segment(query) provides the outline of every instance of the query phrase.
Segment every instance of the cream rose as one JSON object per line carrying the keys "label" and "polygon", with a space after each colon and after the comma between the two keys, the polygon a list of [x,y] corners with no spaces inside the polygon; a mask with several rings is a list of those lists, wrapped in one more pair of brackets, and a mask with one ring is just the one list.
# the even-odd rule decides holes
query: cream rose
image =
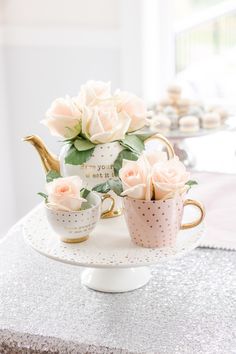
{"label": "cream rose", "polygon": [[152,175],[152,181],[154,188],[155,199],[158,200],[168,196],[172,196],[177,192],[182,193],[188,188],[185,184],[189,179],[189,174],[186,169],[182,162],[179,161],[178,157],[173,157],[175,158],[169,160],[157,163],[153,166]]}
{"label": "cream rose", "polygon": [[152,188],[151,181],[150,168],[146,161],[143,157],[139,157],[138,161],[131,161],[123,160],[123,166],[119,172],[119,176],[122,182],[123,189],[122,196],[127,196],[131,198],[143,200],[151,200],[152,196]]}
{"label": "cream rose", "polygon": [[113,104],[110,103],[92,107],[84,107],[82,122],[82,133],[92,142],[97,144],[100,143],[105,143],[112,142],[118,140],[124,139],[125,133],[127,132],[130,121],[129,117],[122,113],[117,113],[116,107]]}
{"label": "cream rose", "polygon": [[117,103],[117,108],[119,112],[127,113],[125,114],[130,117],[130,124],[128,129],[129,133],[135,131],[144,127],[147,122],[147,110],[144,101],[140,98],[133,94],[128,92],[116,90],[114,97]]}
{"label": "cream rose", "polygon": [[82,188],[82,181],[80,177],[76,176],[72,176],[68,177],[62,178],[57,178],[50,182],[46,184],[46,190],[48,194],[48,202],[50,206],[54,209],[59,210],[67,210],[76,211],[80,210],[82,202],[87,201],[81,197],[80,192]]}
{"label": "cream rose", "polygon": [[81,86],[78,98],[79,103],[84,106],[96,105],[97,101],[104,100],[111,98],[111,95],[110,82],[104,83],[106,82],[98,81],[91,81],[93,80],[89,81],[85,84]]}
{"label": "cream rose", "polygon": [[64,138],[70,138],[74,137],[80,133],[81,128],[80,124],[81,116],[81,112],[70,97],[64,98],[59,98],[53,101],[50,108],[46,113],[46,119],[42,120],[41,123],[48,127],[52,135]]}

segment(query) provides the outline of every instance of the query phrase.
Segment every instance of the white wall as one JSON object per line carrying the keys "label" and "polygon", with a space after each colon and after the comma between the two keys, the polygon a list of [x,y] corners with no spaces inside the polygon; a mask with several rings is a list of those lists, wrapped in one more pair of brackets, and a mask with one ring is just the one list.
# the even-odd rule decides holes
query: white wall
{"label": "white wall", "polygon": [[4,51],[0,46],[0,113],[0,167],[0,190],[1,199],[0,206],[0,237],[6,231],[9,226],[15,219],[16,211],[14,197],[14,189],[12,177],[13,172],[10,147],[9,138],[11,136],[10,131],[10,127],[6,118],[8,117],[7,112],[6,96],[5,94],[6,90],[5,81],[4,79],[5,75],[4,68],[5,70]]}
{"label": "white wall", "polygon": [[[139,65],[131,65],[136,62],[140,47],[138,42],[133,43],[129,30],[134,34],[140,23],[135,11],[138,6],[138,0],[22,0],[0,0],[0,12],[2,16],[0,24],[0,34],[4,37],[0,41],[0,46],[5,62],[5,68],[0,57],[0,83],[5,86],[1,88],[0,99],[5,96],[7,111],[0,112],[2,117],[7,117],[8,127],[10,132],[7,136],[8,147],[4,149],[10,156],[4,155],[4,166],[6,166],[6,160],[11,162],[8,166],[8,176],[13,175],[14,180],[11,186],[14,196],[14,210],[9,208],[11,217],[3,224],[8,225],[25,214],[29,210],[40,200],[36,193],[44,189],[44,175],[37,155],[32,146],[21,142],[21,138],[29,134],[39,134],[54,152],[58,152],[60,145],[55,138],[51,137],[46,128],[39,123],[52,100],[59,96],[67,94],[75,95],[78,91],[81,84],[90,79],[111,81],[114,89],[118,87],[141,93],[141,84],[138,77],[139,71]],[[2,145],[7,146],[5,141],[1,139],[1,151]],[[128,37],[131,45],[126,45]],[[0,220],[0,231],[2,226]]]}
{"label": "white wall", "polygon": [[54,26],[79,26],[91,28],[118,28],[120,23],[120,0],[19,0],[0,0],[3,4],[4,8],[5,22],[10,25],[35,27],[36,26],[45,26],[49,27]]}

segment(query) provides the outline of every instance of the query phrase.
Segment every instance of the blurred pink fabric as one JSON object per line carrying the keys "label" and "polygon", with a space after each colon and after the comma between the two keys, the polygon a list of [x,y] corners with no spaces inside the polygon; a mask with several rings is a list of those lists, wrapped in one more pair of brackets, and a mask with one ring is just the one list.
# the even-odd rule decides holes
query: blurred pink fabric
{"label": "blurred pink fabric", "polygon": [[236,174],[227,174],[204,172],[194,172],[191,178],[197,180],[199,184],[193,188],[189,193],[189,197],[202,201],[206,209],[206,232],[200,245],[200,246],[205,247],[221,248],[225,249],[236,250]]}

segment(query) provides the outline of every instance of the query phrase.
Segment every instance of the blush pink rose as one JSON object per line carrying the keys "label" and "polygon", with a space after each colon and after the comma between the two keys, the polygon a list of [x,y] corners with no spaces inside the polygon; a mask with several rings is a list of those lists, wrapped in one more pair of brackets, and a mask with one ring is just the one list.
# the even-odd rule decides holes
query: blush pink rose
{"label": "blush pink rose", "polygon": [[80,124],[81,116],[81,112],[73,101],[70,97],[64,98],[58,98],[52,102],[51,106],[46,113],[46,119],[41,121],[44,125],[48,127],[52,135],[64,138],[70,138],[74,137],[80,133],[81,128]]}
{"label": "blush pink rose", "polygon": [[71,176],[69,177],[61,178],[57,178],[50,182],[46,184],[46,188],[48,195],[48,203],[50,207],[57,210],[61,210],[76,211],[80,210],[82,202],[87,201],[81,197],[80,192],[82,188],[82,181],[80,177],[76,176]]}
{"label": "blush pink rose", "polygon": [[114,99],[116,100],[117,104],[117,108],[119,112],[127,113],[125,114],[130,117],[130,124],[128,130],[128,132],[132,132],[137,130],[143,128],[147,122],[147,111],[145,103],[142,99],[131,93],[123,91],[117,91],[115,92]]}
{"label": "blush pink rose", "polygon": [[78,101],[79,101],[81,105],[85,106],[96,105],[98,101],[105,100],[111,98],[111,93],[110,82],[104,83],[106,82],[98,81],[94,81],[90,80],[85,84],[81,86],[80,91],[78,97]]}
{"label": "blush pink rose", "polygon": [[150,170],[149,166],[146,161],[146,160],[141,157],[136,161],[131,161],[123,160],[123,166],[119,172],[119,176],[122,182],[123,189],[122,196],[127,196],[131,198],[143,200],[151,200],[152,196],[152,190]]}
{"label": "blush pink rose", "polygon": [[97,106],[91,107],[84,107],[82,122],[82,133],[92,142],[97,144],[100,143],[106,143],[124,139],[125,134],[127,131],[130,121],[129,117],[122,113],[117,113],[116,107],[112,103],[108,103]]}
{"label": "blush pink rose", "polygon": [[189,174],[186,169],[183,163],[179,161],[178,157],[175,157],[169,160],[157,163],[153,166],[152,175],[152,182],[154,187],[154,191],[155,199],[158,200],[162,199],[166,197],[170,197],[177,193],[182,193],[187,190],[187,186],[185,184],[189,179]]}

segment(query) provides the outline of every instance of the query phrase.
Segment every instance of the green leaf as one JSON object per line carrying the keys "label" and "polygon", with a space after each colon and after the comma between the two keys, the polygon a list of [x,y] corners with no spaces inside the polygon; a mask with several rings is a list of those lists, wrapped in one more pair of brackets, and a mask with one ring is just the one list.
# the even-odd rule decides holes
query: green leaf
{"label": "green leaf", "polygon": [[93,187],[92,190],[97,192],[100,193],[108,193],[111,189],[109,184],[107,180],[106,182],[99,184]]}
{"label": "green leaf", "polygon": [[48,195],[44,194],[46,193],[38,192],[37,194],[44,198],[46,203],[47,203],[48,199]]}
{"label": "green leaf", "polygon": [[91,191],[85,188],[84,187],[81,191],[81,197],[85,199],[86,199],[90,192]]}
{"label": "green leaf", "polygon": [[81,123],[79,120],[78,123],[73,127],[65,127],[66,131],[66,138],[68,139],[72,139],[79,135],[81,131]]}
{"label": "green leaf", "polygon": [[197,185],[199,183],[197,181],[193,180],[189,180],[189,181],[185,183],[187,185],[191,187],[194,185]]}
{"label": "green leaf", "polygon": [[156,134],[152,132],[153,133],[139,133],[141,134],[137,133],[135,134],[138,138],[144,142],[146,141],[144,140],[146,140]]}
{"label": "green leaf", "polygon": [[192,187],[193,186],[198,184],[198,182],[194,180],[190,180],[188,181],[184,184],[189,186],[189,189],[187,190],[187,194],[188,192]]}
{"label": "green leaf", "polygon": [[123,191],[123,188],[122,183],[120,179],[112,179],[108,180],[108,182],[109,185],[111,190],[115,192],[119,197]]}
{"label": "green leaf", "polygon": [[81,138],[74,140],[74,145],[77,150],[80,151],[84,151],[89,150],[95,147],[95,144],[94,144],[88,140],[86,140]]}
{"label": "green leaf", "polygon": [[55,171],[56,170],[52,170],[48,172],[46,176],[46,179],[47,183],[52,182],[54,179],[62,177],[59,172]]}
{"label": "green leaf", "polygon": [[90,159],[93,153],[94,149],[94,148],[84,151],[79,151],[73,146],[72,145],[68,151],[67,155],[65,158],[65,162],[66,164],[77,165],[81,165]]}
{"label": "green leaf", "polygon": [[125,149],[126,150],[123,150],[119,153],[117,158],[114,163],[114,171],[116,177],[117,175],[118,177],[119,173],[120,168],[121,170],[122,164],[123,159],[135,161],[138,159],[138,154],[129,150]]}
{"label": "green leaf", "polygon": [[107,193],[111,190],[115,192],[119,197],[123,191],[122,183],[120,179],[111,179],[101,184],[96,185],[92,190],[97,192],[100,193]]}
{"label": "green leaf", "polygon": [[130,150],[139,154],[144,150],[145,146],[144,147],[144,142],[136,135],[126,135],[124,139],[121,141],[120,142],[121,145]]}

